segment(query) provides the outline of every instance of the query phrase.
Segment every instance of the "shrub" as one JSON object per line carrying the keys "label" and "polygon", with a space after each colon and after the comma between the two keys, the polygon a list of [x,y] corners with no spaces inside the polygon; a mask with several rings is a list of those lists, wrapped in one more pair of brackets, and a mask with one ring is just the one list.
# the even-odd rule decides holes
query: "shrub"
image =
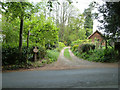
{"label": "shrub", "polygon": [[65,44],[62,42],[58,42],[58,48],[55,49],[60,52],[63,48],[64,46],[65,48]]}
{"label": "shrub", "polygon": [[75,45],[72,47],[72,51],[77,52],[78,50],[78,46],[80,45]]}
{"label": "shrub", "polygon": [[51,62],[57,61],[58,57],[60,52],[59,52],[56,50],[47,50],[46,59],[47,57],[49,61],[47,62],[49,63],[53,63]]}
{"label": "shrub", "polygon": [[79,53],[87,52],[88,54],[88,51],[93,50],[95,49],[95,45],[91,44],[81,44],[83,45],[79,45],[78,50]]}
{"label": "shrub", "polygon": [[19,51],[17,47],[15,47],[7,45],[3,45],[2,48],[2,65],[5,65],[17,63],[18,65],[19,61],[19,52],[18,54]]}
{"label": "shrub", "polygon": [[42,60],[42,63],[45,64],[47,63],[47,60]]}
{"label": "shrub", "polygon": [[88,44],[86,43],[91,44],[91,40],[86,39],[84,40],[78,40],[80,39],[77,40],[72,42],[71,47],[73,47],[75,45]]}
{"label": "shrub", "polygon": [[[28,59],[29,61],[33,61],[33,53],[34,55],[33,50],[34,46],[30,45],[27,51],[27,47],[25,46],[22,47],[22,54],[20,57],[19,49],[17,45],[9,44],[3,44],[2,47],[2,63],[3,67],[5,65],[12,65],[16,64],[14,65],[25,63],[26,61],[27,53],[28,51]],[[46,53],[46,52],[45,48],[41,47],[37,47],[39,48],[38,57],[40,59],[44,58]]]}
{"label": "shrub", "polygon": [[59,48],[61,48],[65,47],[65,44],[62,42],[58,42],[59,46]]}
{"label": "shrub", "polygon": [[81,53],[74,53],[75,55],[81,58],[85,59],[89,61],[102,62],[117,62],[119,60],[119,56],[118,52],[113,49],[112,49],[108,48],[110,49],[105,50],[107,49],[99,49],[91,50],[87,53],[88,52],[84,52],[80,54]]}
{"label": "shrub", "polygon": [[38,55],[38,59],[43,59],[45,57],[46,53],[46,49],[44,47],[40,46],[38,48],[39,50],[37,54]]}

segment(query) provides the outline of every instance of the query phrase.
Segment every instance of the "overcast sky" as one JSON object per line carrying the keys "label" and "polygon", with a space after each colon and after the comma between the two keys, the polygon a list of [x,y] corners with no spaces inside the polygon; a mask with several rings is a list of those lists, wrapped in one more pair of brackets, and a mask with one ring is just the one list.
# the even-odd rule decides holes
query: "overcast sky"
{"label": "overcast sky", "polygon": [[[75,3],[74,1],[74,6],[78,8],[82,14],[83,10],[84,12],[84,9],[88,8],[89,4],[94,1],[98,2],[100,5],[104,2],[101,0],[73,0],[79,3]],[[97,30],[99,31],[97,27],[100,23],[96,20],[94,20],[93,25],[93,32]],[[95,11],[96,13],[96,10]]]}

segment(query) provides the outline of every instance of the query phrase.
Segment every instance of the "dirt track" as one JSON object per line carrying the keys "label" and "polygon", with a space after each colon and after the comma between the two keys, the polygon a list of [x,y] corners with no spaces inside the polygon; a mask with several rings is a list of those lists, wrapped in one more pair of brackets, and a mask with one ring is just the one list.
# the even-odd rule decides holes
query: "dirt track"
{"label": "dirt track", "polygon": [[[106,63],[92,62],[85,60],[80,59],[73,54],[70,49],[70,47],[65,47],[61,52],[59,56],[58,61],[51,64],[44,66],[46,67],[38,68],[41,70],[51,70],[66,69],[73,69],[88,68],[100,68],[109,67],[107,68],[114,67],[118,67],[118,64],[116,63]],[[64,57],[64,49],[67,49],[65,48],[69,48],[69,51],[72,58],[72,60],[68,60],[68,59]]]}

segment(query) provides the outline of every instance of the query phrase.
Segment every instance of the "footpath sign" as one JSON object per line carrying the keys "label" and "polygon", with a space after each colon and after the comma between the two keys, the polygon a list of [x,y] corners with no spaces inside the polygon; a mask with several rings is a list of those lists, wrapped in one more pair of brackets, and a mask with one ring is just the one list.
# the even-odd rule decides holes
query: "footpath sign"
{"label": "footpath sign", "polygon": [[35,48],[33,49],[34,55],[34,61],[37,61],[37,52],[39,51],[35,45]]}

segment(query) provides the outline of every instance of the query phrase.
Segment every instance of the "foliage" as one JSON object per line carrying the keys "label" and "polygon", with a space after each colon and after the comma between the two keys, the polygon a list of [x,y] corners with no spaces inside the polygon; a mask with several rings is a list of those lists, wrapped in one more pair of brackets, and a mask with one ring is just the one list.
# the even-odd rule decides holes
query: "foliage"
{"label": "foliage", "polygon": [[87,52],[82,53],[74,52],[73,53],[77,56],[84,59],[89,61],[100,62],[117,62],[119,60],[119,56],[118,52],[113,49],[109,48],[110,49],[105,50],[107,49],[100,49],[90,50],[87,54]]}
{"label": "foliage", "polygon": [[94,10],[96,3],[97,2],[92,2],[88,5],[90,6],[84,10],[83,14],[85,19],[84,26],[84,27],[86,34],[85,33],[86,37],[87,37],[91,35],[93,30],[93,26],[94,14],[96,14],[91,12]]}
{"label": "foliage", "polygon": [[[25,46],[22,47],[23,51],[22,49],[22,54],[23,55],[19,56],[20,55],[18,45],[13,43],[14,44],[3,44],[2,47],[2,63],[3,67],[5,65],[10,65],[17,64],[15,65],[19,64],[24,63],[26,62],[27,52],[28,52],[28,59],[29,61],[33,61],[33,53],[34,55],[33,50],[34,46],[31,45],[31,47],[30,45],[27,51],[27,47]],[[46,52],[44,48],[39,46],[38,49],[39,47],[38,58],[38,59],[42,59],[46,56],[45,55]]]}
{"label": "foliage", "polygon": [[91,10],[90,8],[86,9],[84,11],[85,20],[84,27],[85,29],[88,28],[92,29],[93,27],[93,23]]}
{"label": "foliage", "polygon": [[87,43],[91,44],[91,40],[86,39],[82,40],[78,40],[80,39],[77,40],[72,42],[71,46],[73,47],[75,45],[87,44]]}
{"label": "foliage", "polygon": [[70,55],[69,50],[67,47],[64,51],[64,56],[70,60],[72,59]]}
{"label": "foliage", "polygon": [[42,61],[31,62],[33,61],[28,61],[27,64],[21,63],[18,65],[12,65],[2,66],[2,70],[13,70],[24,69],[22,68],[27,69],[34,68],[44,66],[44,63],[40,62]]}
{"label": "foliage", "polygon": [[33,11],[33,7],[35,7],[31,4],[33,3],[25,2],[4,2],[6,3],[1,2],[0,4],[2,5],[2,9],[6,10],[4,11],[6,12],[1,12],[6,15],[8,15],[6,16],[10,18],[9,19],[13,20],[13,19],[18,17],[21,18],[25,18],[23,17],[27,18],[30,17],[30,13],[34,12]]}
{"label": "foliage", "polygon": [[73,51],[77,52],[78,50],[79,45],[75,45],[72,47],[72,51]]}
{"label": "foliage", "polygon": [[[7,11],[8,9],[9,16],[7,13],[3,12],[3,19],[2,17],[3,22],[2,23],[3,33],[5,36],[4,40],[3,41],[3,61],[3,65],[7,65],[18,64],[25,63],[26,61],[27,53],[28,51],[28,59],[29,61],[33,61],[33,49],[36,45],[38,47],[39,51],[37,54],[38,54],[38,59],[42,59],[44,58],[46,54],[46,50],[45,46],[46,44],[50,44],[53,49],[53,46],[58,43],[58,30],[59,30],[56,26],[51,18],[46,19],[43,14],[37,15],[34,14],[35,7],[30,3],[25,2],[9,2],[7,3],[1,3],[4,10],[5,9]],[[30,31],[29,47],[27,51],[27,48],[26,40],[28,36],[28,31]],[[24,30],[22,34],[22,30],[21,32],[22,27],[19,27],[21,23],[21,19],[23,20],[24,18]],[[23,44],[22,50],[20,55],[20,53],[18,47],[18,45],[20,45],[20,43]],[[21,35],[20,40],[24,42],[20,42],[19,41],[19,33],[18,29],[20,29]],[[9,7],[10,8],[5,8],[7,7]],[[16,9],[17,11],[13,10]],[[29,16],[31,17],[26,17]],[[30,4],[30,8],[29,6]],[[21,15],[22,13],[22,17]],[[23,41],[22,39],[23,37]],[[19,42],[19,44],[17,43]]]}
{"label": "foliage", "polygon": [[38,59],[40,60],[44,58],[46,54],[46,50],[45,47],[39,46],[37,46],[39,51],[38,50],[37,56],[38,54]]}
{"label": "foliage", "polygon": [[61,52],[59,52],[56,50],[47,50],[46,58],[48,58],[47,61],[48,59],[47,63],[51,63],[55,61],[57,61],[58,57],[60,53]]}
{"label": "foliage", "polygon": [[[2,45],[2,65],[5,65],[18,64],[26,61],[24,61],[25,59],[25,55],[26,51],[24,51],[22,52],[22,56],[23,57],[19,57],[19,50],[17,46],[18,45],[13,46],[14,44],[9,45],[5,44],[6,45]],[[19,58],[23,59],[21,60],[19,60]]]}
{"label": "foliage", "polygon": [[24,34],[26,38],[28,30],[30,30],[31,35],[30,36],[30,41],[34,43],[38,43],[44,47],[45,47],[46,44],[48,44],[52,46],[53,45],[58,42],[58,30],[59,30],[55,25],[51,18],[49,18],[46,20],[43,14],[40,14],[40,16],[35,16],[37,17],[33,16],[31,22],[30,20],[30,23],[28,19],[26,23],[25,21],[26,28],[25,26],[25,34]]}
{"label": "foliage", "polygon": [[78,50],[79,53],[87,52],[87,54],[90,50],[94,50],[95,49],[95,45],[93,44],[81,44],[83,45],[79,45]]}
{"label": "foliage", "polygon": [[6,36],[2,38],[4,39],[3,40],[4,42],[2,43],[18,43],[19,41],[19,33],[18,28],[19,30],[19,19],[15,19],[9,23],[7,20],[7,19],[4,14],[2,17],[2,30],[3,30],[2,34]]}
{"label": "foliage", "polygon": [[2,10],[1,10],[3,15],[5,15],[7,17],[8,21],[11,21],[17,18],[19,18],[20,24],[20,31],[19,38],[20,36],[19,45],[19,51],[22,52],[22,37],[23,27],[23,23],[25,18],[30,18],[31,14],[32,12],[33,14],[34,8],[33,10],[34,5],[33,7],[32,3],[26,2],[7,2],[3,3],[5,2],[0,2],[1,7],[2,5]]}
{"label": "foliage", "polygon": [[120,36],[120,28],[119,30],[120,26],[120,22],[119,24],[120,18],[120,11],[119,13],[120,7],[120,2],[107,2],[102,5],[98,7],[98,9],[100,13],[100,15],[104,16],[103,17],[102,21],[100,18],[98,18],[99,22],[103,24],[103,25],[100,26],[100,29],[104,30],[108,35],[109,37],[111,34],[111,38],[114,39],[113,37],[116,36]]}
{"label": "foliage", "polygon": [[86,38],[85,31],[84,27],[83,29],[84,19],[82,14],[81,14],[77,16],[77,18],[72,17],[70,18],[69,19],[68,25],[65,27],[64,33],[63,37],[64,35],[63,39],[64,37],[64,41],[66,41],[68,46],[69,45],[72,44],[70,43],[78,39],[80,39],[81,40]]}
{"label": "foliage", "polygon": [[60,52],[65,46],[66,45],[62,42],[58,42],[58,47],[55,49]]}

